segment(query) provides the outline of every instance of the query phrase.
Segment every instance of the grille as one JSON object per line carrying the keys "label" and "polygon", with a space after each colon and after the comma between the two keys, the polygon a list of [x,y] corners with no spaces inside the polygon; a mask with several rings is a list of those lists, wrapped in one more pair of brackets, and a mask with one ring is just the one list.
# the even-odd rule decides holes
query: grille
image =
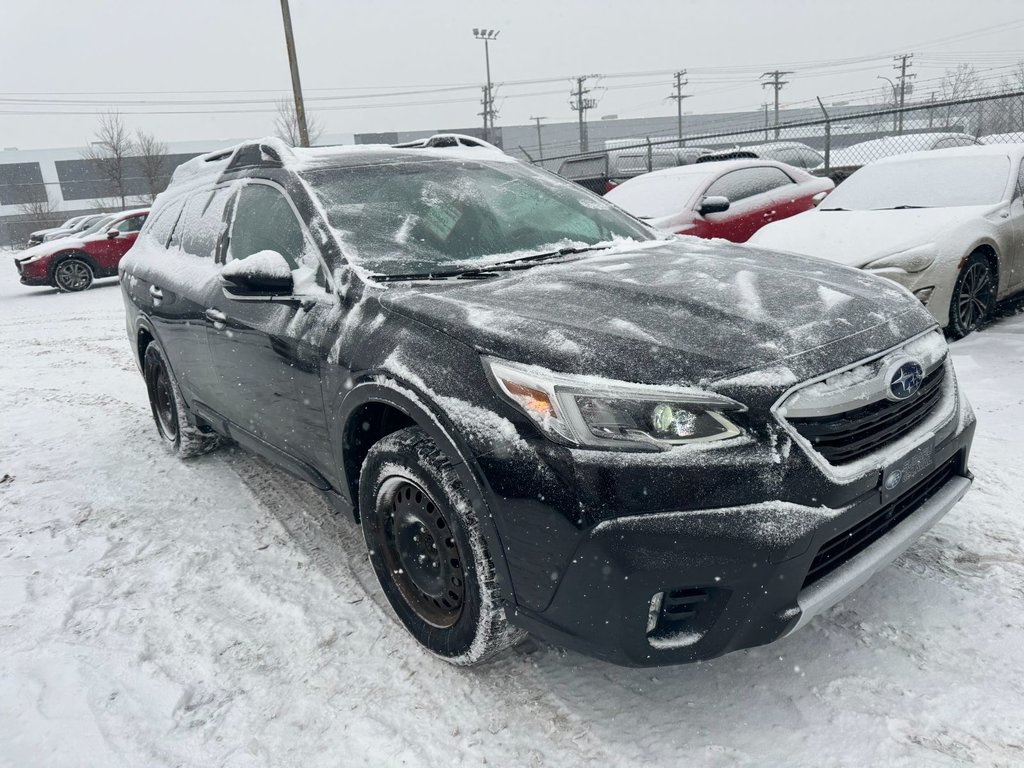
{"label": "grille", "polygon": [[789,422],[830,464],[839,465],[854,461],[904,436],[928,417],[941,398],[942,384],[945,374],[945,365],[941,365],[923,379],[921,388],[909,399],[897,402],[882,400],[860,408],[833,415],[820,417],[789,418]]}
{"label": "grille", "polygon": [[803,584],[804,588],[825,576],[862,551],[897,526],[930,498],[958,472],[959,456],[955,456],[930,475],[897,499],[889,503],[859,523],[827,541],[817,552]]}

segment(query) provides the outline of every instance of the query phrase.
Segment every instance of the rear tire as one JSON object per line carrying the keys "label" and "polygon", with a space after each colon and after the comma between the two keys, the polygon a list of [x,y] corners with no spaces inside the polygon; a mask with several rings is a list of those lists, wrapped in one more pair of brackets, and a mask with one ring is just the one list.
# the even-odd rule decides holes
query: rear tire
{"label": "rear tire", "polygon": [[70,257],[59,262],[54,269],[53,278],[55,286],[62,292],[76,292],[88,289],[94,280],[93,270],[86,260],[78,257]]}
{"label": "rear tire", "polygon": [[387,435],[371,448],[361,469],[359,495],[360,521],[372,565],[385,596],[401,622],[419,643],[436,655],[453,664],[467,666],[480,663],[526,637],[523,631],[509,626],[500,603],[493,562],[467,494],[449,460],[419,427],[410,427]]}
{"label": "rear tire", "polygon": [[201,431],[194,423],[167,362],[164,354],[156,342],[151,342],[146,348],[144,354],[144,375],[154,420],[161,440],[170,452],[183,459],[207,453],[217,447],[221,441],[216,435]]}
{"label": "rear tire", "polygon": [[965,261],[955,281],[950,304],[947,332],[954,339],[962,338],[974,331],[988,318],[996,303],[997,285],[995,271],[986,255],[975,251]]}

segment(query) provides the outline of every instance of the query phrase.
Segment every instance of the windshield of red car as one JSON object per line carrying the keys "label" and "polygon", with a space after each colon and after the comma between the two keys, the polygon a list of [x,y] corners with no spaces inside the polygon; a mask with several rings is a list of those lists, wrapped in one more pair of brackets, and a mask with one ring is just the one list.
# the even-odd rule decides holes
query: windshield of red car
{"label": "windshield of red car", "polygon": [[649,174],[626,181],[608,192],[606,198],[628,212],[640,218],[661,218],[682,212],[693,195],[707,183],[712,174],[708,173],[668,173],[663,175],[659,174]]}

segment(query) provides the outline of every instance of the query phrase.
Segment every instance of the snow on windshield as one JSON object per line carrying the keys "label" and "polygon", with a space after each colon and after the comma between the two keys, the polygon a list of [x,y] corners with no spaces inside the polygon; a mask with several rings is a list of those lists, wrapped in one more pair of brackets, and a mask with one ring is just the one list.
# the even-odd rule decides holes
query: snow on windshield
{"label": "snow on windshield", "polygon": [[592,245],[615,239],[650,240],[654,234],[584,189],[515,163],[485,163],[429,160],[307,170],[303,174],[322,203],[328,219],[342,243],[346,256],[364,268],[379,274],[422,274],[494,263],[494,256],[546,251],[565,243]]}
{"label": "snow on windshield", "polygon": [[1001,200],[1006,188],[1010,167],[1009,157],[1000,155],[952,156],[922,157],[869,165],[857,171],[831,193],[821,210],[878,210],[902,207],[951,207],[994,204]]}
{"label": "snow on windshield", "polygon": [[606,198],[630,213],[641,218],[659,218],[681,213],[693,195],[708,179],[709,173],[672,173],[660,174],[656,173],[643,176],[627,181],[607,193]]}

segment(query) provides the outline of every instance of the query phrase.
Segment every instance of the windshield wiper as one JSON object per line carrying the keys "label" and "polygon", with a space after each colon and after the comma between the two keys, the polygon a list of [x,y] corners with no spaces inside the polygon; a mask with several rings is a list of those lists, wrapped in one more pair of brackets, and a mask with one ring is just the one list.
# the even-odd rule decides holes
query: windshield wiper
{"label": "windshield wiper", "polygon": [[841,207],[829,207],[827,208],[820,208],[817,210],[824,211],[842,211],[844,212],[849,210]]}
{"label": "windshield wiper", "polygon": [[423,280],[442,280],[456,278],[484,278],[497,276],[498,271],[493,269],[476,268],[474,269],[443,271],[423,273],[383,274],[370,275],[371,279],[377,282],[393,282]]}
{"label": "windshield wiper", "polygon": [[552,251],[529,255],[476,268],[420,273],[388,274],[371,275],[371,279],[377,282],[393,282],[419,280],[440,280],[456,278],[465,279],[478,279],[496,276],[500,272],[520,270],[528,268],[537,262],[597,250],[604,250],[610,246],[589,246],[585,247],[567,247]]}
{"label": "windshield wiper", "polygon": [[548,260],[564,256],[578,254],[598,250],[606,250],[609,246],[600,246],[572,247],[565,247],[557,250],[529,255],[495,263],[493,267],[508,267],[512,265],[524,264],[528,265],[534,262]]}
{"label": "windshield wiper", "polygon": [[875,209],[878,210],[895,210],[918,209],[929,208],[930,206],[913,205],[907,204],[901,204],[903,205],[892,206],[891,208],[883,209]]}

